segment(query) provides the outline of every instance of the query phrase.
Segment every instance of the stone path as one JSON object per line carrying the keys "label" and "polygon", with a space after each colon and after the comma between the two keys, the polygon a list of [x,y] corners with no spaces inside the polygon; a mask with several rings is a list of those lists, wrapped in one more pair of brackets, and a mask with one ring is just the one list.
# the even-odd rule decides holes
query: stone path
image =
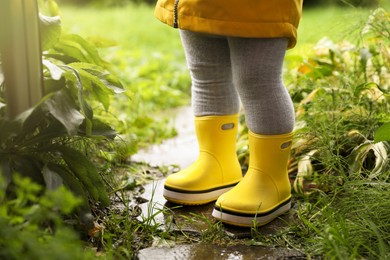
{"label": "stone path", "polygon": [[[144,194],[141,196],[149,202],[141,204],[142,213],[139,220],[144,220],[154,216],[154,221],[162,226],[162,228],[167,228],[167,222],[170,225],[169,230],[195,237],[202,237],[203,232],[208,232],[211,223],[215,223],[215,221],[211,216],[213,203],[200,206],[180,206],[172,204],[166,201],[162,195],[164,179],[146,185]],[[144,249],[139,252],[138,258],[142,260],[165,259],[251,259],[305,259],[300,252],[285,249],[256,246],[237,245],[225,247],[207,243],[195,243],[175,245],[165,244],[157,244],[149,248]],[[189,166],[197,157],[198,153],[198,149],[193,124],[193,116],[189,107],[184,107],[172,112],[174,123],[179,135],[172,139],[164,141],[161,145],[152,146],[146,150],[140,152],[131,159],[135,161],[143,161],[155,166],[170,165],[174,164],[182,168]],[[275,220],[266,226],[261,227],[260,234],[272,234],[292,220],[292,214],[286,214],[280,219]],[[251,229],[247,228],[240,228],[226,225],[222,228],[224,233],[234,239],[251,238]]]}

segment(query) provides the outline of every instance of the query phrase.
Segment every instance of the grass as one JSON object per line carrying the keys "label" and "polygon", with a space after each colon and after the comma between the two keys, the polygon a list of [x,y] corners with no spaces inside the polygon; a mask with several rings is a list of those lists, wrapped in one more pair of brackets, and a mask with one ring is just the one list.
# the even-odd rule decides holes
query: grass
{"label": "grass", "polygon": [[178,31],[169,28],[158,21],[153,15],[153,9],[145,5],[129,5],[125,7],[101,8],[82,8],[71,6],[61,6],[61,16],[63,21],[63,25],[66,31],[79,34],[88,37],[103,37],[117,42],[119,47],[135,51],[142,50],[149,52],[164,52],[168,55],[173,52],[181,53],[181,47],[178,38]]}
{"label": "grass", "polygon": [[189,104],[189,77],[184,60],[184,55],[179,38],[178,31],[169,28],[158,21],[153,16],[153,10],[150,6],[138,5],[130,5],[125,7],[109,8],[82,8],[71,6],[61,6],[61,14],[64,32],[79,34],[91,41],[104,46],[100,50],[101,55],[112,65],[111,69],[121,80],[125,86],[127,95],[118,96],[112,103],[109,113],[119,120],[111,122],[127,140],[135,141],[138,146],[147,145],[175,135],[176,131],[169,123],[169,114],[160,113],[160,118],[153,116],[156,112],[170,108]]}
{"label": "grass", "polygon": [[347,40],[352,42],[356,42],[359,39],[357,34],[361,24],[365,22],[371,10],[367,9],[347,7],[340,7],[330,6],[328,7],[320,7],[304,9],[302,18],[298,30],[298,42],[296,48],[305,50],[310,49],[309,47],[318,42],[321,38],[326,37],[336,42],[339,42],[343,40]]}

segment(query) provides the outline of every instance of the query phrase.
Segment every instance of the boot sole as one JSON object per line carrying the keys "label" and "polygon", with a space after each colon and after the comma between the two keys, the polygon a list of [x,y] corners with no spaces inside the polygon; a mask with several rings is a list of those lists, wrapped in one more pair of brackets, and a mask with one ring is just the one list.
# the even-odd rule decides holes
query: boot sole
{"label": "boot sole", "polygon": [[233,188],[238,182],[231,184],[211,189],[198,191],[193,191],[176,189],[168,186],[164,186],[164,190],[163,195],[165,199],[169,201],[177,204],[190,205],[202,205],[217,200],[219,196]]}
{"label": "boot sole", "polygon": [[287,212],[291,209],[291,199],[289,199],[282,203],[273,209],[269,211],[262,213],[250,214],[252,213],[246,213],[224,209],[216,205],[214,207],[212,214],[213,217],[227,224],[244,227],[258,226],[262,226],[267,224],[276,218],[283,214]]}

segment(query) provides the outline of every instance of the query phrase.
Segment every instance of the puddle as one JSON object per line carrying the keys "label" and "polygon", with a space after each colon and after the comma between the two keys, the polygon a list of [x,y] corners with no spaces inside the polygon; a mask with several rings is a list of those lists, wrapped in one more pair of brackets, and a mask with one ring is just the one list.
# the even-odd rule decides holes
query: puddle
{"label": "puddle", "polygon": [[238,245],[225,247],[211,244],[199,243],[200,244],[180,245],[170,248],[165,247],[159,248],[149,248],[141,250],[138,255],[138,259],[143,260],[173,259],[203,260],[208,259],[228,260],[255,259],[306,259],[297,251],[285,249],[264,247],[260,246],[252,246]]}
{"label": "puddle", "polygon": [[[210,223],[216,223],[211,214],[214,203],[198,206],[180,206],[166,201],[162,194],[163,190],[164,178],[144,186],[145,190],[142,197],[149,201],[140,205],[142,214],[137,218],[142,221],[157,225],[163,230],[168,230],[173,234],[184,235],[188,237],[192,237],[195,241],[199,241],[205,231],[206,233]],[[210,243],[211,244],[200,243],[171,245],[173,244],[159,242],[154,246],[141,250],[138,254],[138,260],[146,259],[150,260],[157,259],[192,259],[196,260],[211,259],[307,259],[299,252],[282,248],[275,248],[259,246],[234,245],[225,247]],[[259,228],[258,232],[264,235],[276,234],[282,228],[286,227],[293,219],[292,210],[290,212],[266,225]],[[225,225],[224,224],[223,229],[224,234],[232,238],[237,244],[237,239],[251,239],[251,229]]]}
{"label": "puddle", "polygon": [[[215,219],[211,215],[214,206],[214,202],[198,206],[184,206],[171,203],[166,201],[162,194],[163,192],[164,179],[145,185],[145,190],[142,197],[149,201],[140,205],[142,212],[138,219],[144,221],[152,216],[153,216],[155,223],[159,224],[162,228],[166,228],[166,224],[171,229],[183,232],[188,232],[201,235],[201,233],[209,227],[209,223],[215,223]],[[293,213],[290,211],[279,218],[261,227],[259,232],[265,235],[275,234],[282,228],[286,227],[293,219]],[[250,228],[234,227],[236,226],[225,225],[224,230],[225,234],[235,239],[246,238],[251,238],[251,232]],[[175,223],[172,227],[172,222]]]}
{"label": "puddle", "polygon": [[198,146],[196,138],[193,120],[193,115],[191,107],[182,107],[164,112],[167,114],[171,114],[172,116],[171,122],[177,130],[179,134],[174,138],[164,140],[160,145],[153,145],[145,149],[140,150],[137,154],[132,156],[131,161],[145,162],[153,166],[174,165],[178,165],[181,169],[185,168],[195,161],[198,155]]}

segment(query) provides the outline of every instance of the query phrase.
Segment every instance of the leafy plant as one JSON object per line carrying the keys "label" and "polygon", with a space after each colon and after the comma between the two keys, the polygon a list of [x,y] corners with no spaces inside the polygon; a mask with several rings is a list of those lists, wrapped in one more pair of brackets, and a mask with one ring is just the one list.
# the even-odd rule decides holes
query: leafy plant
{"label": "leafy plant", "polygon": [[64,223],[63,218],[73,213],[82,201],[62,186],[54,191],[48,190],[33,182],[28,178],[23,178],[18,175],[14,175],[14,192],[15,196],[11,198],[6,194],[5,189],[6,184],[0,174],[0,258],[9,259],[95,259],[93,251],[88,249],[84,249],[82,244],[76,232]]}
{"label": "leafy plant", "polygon": [[[99,143],[112,141],[116,135],[115,130],[108,124],[98,119],[94,114],[94,109],[100,106],[107,110],[110,104],[110,96],[123,92],[123,87],[119,80],[110,73],[107,65],[100,57],[95,47],[78,35],[62,34],[59,16],[48,16],[40,15],[42,38],[45,95],[40,102],[14,119],[7,119],[6,114],[7,107],[2,98],[0,116],[0,163],[3,174],[7,177],[7,183],[11,183],[15,172],[28,177],[36,182],[53,188],[63,183],[78,195],[84,198],[84,207],[88,213],[88,199],[91,199],[106,207],[109,203],[109,198],[104,181],[93,161],[94,151],[99,151]],[[48,1],[49,6],[48,10],[53,13],[59,13],[52,1]],[[5,90],[3,85],[0,90]]]}
{"label": "leafy plant", "polygon": [[[366,25],[362,30],[362,44],[358,46],[345,42],[336,44],[327,39],[321,40],[314,49],[316,55],[306,59],[295,69],[289,69],[289,89],[296,107],[296,140],[293,146],[289,170],[295,191],[300,194],[310,194],[311,190],[319,188],[325,191],[330,191],[350,178],[360,174],[377,178],[389,169],[389,160],[390,146],[385,143],[374,144],[374,133],[377,142],[388,140],[388,124],[378,127],[389,120],[389,62],[390,58],[388,49],[389,37],[389,13],[383,9],[377,9],[370,17]],[[248,162],[248,151],[246,143],[246,127],[242,128],[239,143],[239,158],[245,167]]]}
{"label": "leafy plant", "polygon": [[380,127],[379,127],[375,133],[374,139],[376,142],[385,141],[390,141],[390,122],[388,122],[386,123]]}
{"label": "leafy plant", "polygon": [[290,77],[290,91],[296,106],[296,137],[293,147],[289,170],[294,190],[297,194],[296,213],[295,223],[290,226],[287,232],[281,235],[288,245],[303,250],[309,256],[322,256],[333,259],[385,259],[389,257],[388,214],[390,207],[388,202],[390,163],[390,147],[387,141],[388,127],[389,115],[389,54],[388,43],[389,13],[383,9],[377,9],[371,15],[362,31],[362,41],[359,46],[344,42],[336,44],[326,39],[322,40],[315,48],[315,55],[305,60],[294,70],[289,71],[295,78]]}
{"label": "leafy plant", "polygon": [[[307,57],[301,57],[301,63],[288,68],[287,83],[296,108],[296,119],[295,138],[288,170],[297,201],[293,211],[296,215],[295,221],[285,230],[275,236],[254,236],[256,243],[277,244],[284,244],[304,252],[309,257],[322,256],[332,259],[385,259],[389,257],[388,214],[390,207],[388,201],[390,173],[389,117],[390,59],[389,53],[390,29],[390,14],[384,9],[380,8],[372,12],[361,32],[361,41],[357,46],[347,42],[335,43],[326,38],[321,40],[314,48],[314,55]],[[247,129],[244,123],[238,141],[238,152],[241,163],[246,167],[248,162]]]}
{"label": "leafy plant", "polygon": [[[76,32],[85,36],[87,40],[99,47],[99,52],[104,59],[110,63],[110,68],[123,84],[125,90],[124,94],[115,96],[115,100],[111,101],[109,111],[94,109],[95,115],[106,122],[110,123],[127,143],[131,153],[135,153],[137,148],[154,143],[158,143],[165,139],[177,135],[172,123],[173,116],[171,112],[174,108],[190,104],[190,80],[180,42],[178,31],[164,25],[152,16],[152,6],[130,4],[123,7],[102,8],[98,9],[89,7],[83,8],[66,5],[61,8],[64,30],[71,32]],[[147,30],[142,24],[148,24]]]}

